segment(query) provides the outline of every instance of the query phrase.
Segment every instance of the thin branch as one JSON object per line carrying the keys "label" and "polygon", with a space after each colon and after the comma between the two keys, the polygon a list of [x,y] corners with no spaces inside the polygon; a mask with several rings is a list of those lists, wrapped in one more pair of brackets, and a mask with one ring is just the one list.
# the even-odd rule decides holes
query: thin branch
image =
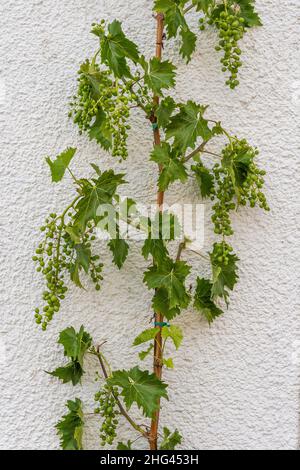
{"label": "thin branch", "polygon": [[223,156],[210,151],[205,151],[205,149],[202,153],[208,154],[219,158],[223,158],[221,157]]}
{"label": "thin branch", "polygon": [[183,14],[186,14],[187,13],[195,7],[195,6],[196,5],[192,4],[190,5],[183,10]]}
{"label": "thin branch", "polygon": [[183,251],[186,247],[186,240],[185,240],[179,244],[178,249],[177,255],[176,257],[176,261],[179,261],[181,257],[181,255]]}
{"label": "thin branch", "polygon": [[[112,390],[112,394],[121,413],[134,429],[139,432],[142,436],[148,440],[149,440],[149,434],[142,429],[129,415],[124,408],[120,400],[119,399]],[[100,351],[100,346],[99,347],[98,345],[96,353],[90,353],[94,355],[98,358],[105,380],[109,378],[105,365],[102,354]]]}
{"label": "thin branch", "polygon": [[193,158],[193,157],[199,153],[203,152],[205,147],[208,142],[207,141],[203,141],[195,150],[185,157],[184,157],[183,161],[186,162]]}

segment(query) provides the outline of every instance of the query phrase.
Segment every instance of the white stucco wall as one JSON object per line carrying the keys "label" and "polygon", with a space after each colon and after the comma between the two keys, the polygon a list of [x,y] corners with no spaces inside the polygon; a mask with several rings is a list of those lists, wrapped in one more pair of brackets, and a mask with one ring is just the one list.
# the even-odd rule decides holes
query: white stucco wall
{"label": "white stucco wall", "polygon": [[[240,87],[233,93],[223,86],[224,77],[219,68],[219,56],[214,51],[215,36],[213,32],[201,34],[197,51],[187,70],[171,44],[165,52],[174,59],[179,69],[177,92],[180,99],[194,99],[211,105],[210,115],[221,119],[226,127],[244,136],[261,149],[260,160],[268,171],[266,189],[272,210],[267,216],[259,210],[246,210],[233,216],[236,233],[232,242],[240,258],[240,282],[233,295],[229,311],[210,328],[192,309],[176,321],[185,330],[185,340],[181,349],[175,356],[176,370],[165,374],[170,386],[170,401],[164,406],[162,422],[172,428],[177,426],[185,437],[183,449],[297,449],[299,441],[299,400],[300,342],[299,297],[299,235],[297,231],[299,219],[299,136],[298,125],[300,102],[299,49],[299,0],[257,0],[257,6],[263,18],[264,27],[249,33],[243,43],[245,65],[242,70]],[[63,207],[71,190],[71,183],[67,180],[60,185],[51,185],[43,156],[55,154],[69,145],[78,146],[79,156],[74,165],[79,176],[89,172],[88,162],[94,161],[105,167],[118,166],[93,143],[81,136],[66,117],[68,98],[74,92],[77,65],[95,49],[96,41],[89,33],[91,22],[103,18],[124,20],[124,28],[148,56],[153,52],[155,24],[151,17],[152,0],[7,0],[0,5],[0,120],[1,176],[0,199],[1,210],[0,329],[0,448],[5,449],[55,449],[59,447],[54,425],[63,412],[66,400],[79,395],[84,401],[88,410],[92,410],[95,387],[93,380],[94,362],[89,360],[83,389],[63,386],[43,372],[54,368],[61,360],[61,350],[55,343],[59,331],[69,325],[80,326],[83,322],[97,341],[108,340],[105,350],[114,367],[130,367],[137,359],[130,345],[133,337],[148,324],[151,296],[141,282],[145,263],[139,254],[140,246],[134,246],[123,270],[119,272],[111,266],[109,253],[104,248],[105,280],[100,294],[72,289],[59,314],[44,335],[33,323],[32,309],[40,299],[42,283],[34,268],[31,257],[39,235],[37,229],[49,211]],[[151,132],[143,117],[137,114],[133,119],[137,132],[132,132],[129,142],[130,158],[120,169],[128,169],[129,191],[140,201],[155,201],[156,168],[146,161],[151,145]],[[167,201],[196,200],[196,187],[189,185],[182,188],[174,186],[168,196]],[[97,448],[96,420],[89,418],[85,439],[87,448]],[[188,255],[188,260],[201,271],[206,265],[193,255]],[[207,229],[205,251],[209,248],[212,238]],[[130,434],[125,425],[122,435],[126,437]]]}

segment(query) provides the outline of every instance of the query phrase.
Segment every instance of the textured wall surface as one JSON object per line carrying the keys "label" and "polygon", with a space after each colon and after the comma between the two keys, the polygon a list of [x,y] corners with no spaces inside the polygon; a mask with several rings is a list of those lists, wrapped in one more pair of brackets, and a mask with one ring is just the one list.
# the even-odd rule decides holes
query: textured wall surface
{"label": "textured wall surface", "polygon": [[[273,211],[267,215],[258,210],[246,210],[234,216],[235,233],[233,244],[240,258],[240,283],[234,293],[229,311],[210,328],[192,309],[176,322],[184,328],[186,340],[175,358],[177,369],[165,375],[170,385],[170,399],[162,413],[163,424],[180,429],[185,438],[183,449],[297,449],[299,441],[299,379],[300,363],[299,282],[299,235],[297,231],[299,219],[299,132],[297,128],[300,104],[299,51],[299,0],[257,0],[257,6],[263,18],[264,27],[250,32],[244,40],[245,60],[240,86],[234,93],[223,86],[224,76],[220,71],[218,54],[214,50],[215,32],[206,32],[199,37],[198,49],[184,77],[185,67],[178,55],[176,41],[167,47],[165,52],[178,66],[177,94],[182,99],[193,99],[210,104],[210,115],[222,120],[225,126],[261,148],[260,160],[268,171],[266,191]],[[149,321],[151,294],[143,287],[141,275],[146,266],[139,253],[140,246],[134,246],[123,270],[119,272],[111,265],[110,256],[104,248],[105,280],[100,294],[72,289],[59,314],[44,335],[33,323],[32,309],[39,301],[43,285],[30,259],[39,236],[37,229],[49,211],[63,208],[72,188],[68,179],[60,185],[51,185],[43,156],[54,155],[69,145],[78,146],[79,157],[74,165],[79,176],[87,174],[90,160],[105,166],[118,165],[84,137],[80,137],[67,116],[68,97],[74,93],[77,65],[95,49],[96,41],[89,33],[90,23],[101,18],[121,18],[128,34],[138,42],[147,57],[153,53],[155,25],[151,15],[151,0],[7,0],[0,5],[0,121],[1,175],[0,198],[1,211],[0,328],[0,448],[5,449],[55,449],[59,447],[54,425],[62,414],[66,399],[78,396],[84,400],[87,411],[92,409],[96,385],[93,380],[96,364],[90,359],[83,389],[63,386],[43,372],[54,368],[61,360],[61,352],[55,341],[60,330],[71,324],[77,327],[83,322],[97,341],[107,339],[106,352],[114,367],[127,367],[136,361],[135,353],[130,347],[132,339]],[[152,143],[151,130],[140,114],[133,116],[134,130],[129,139],[130,156],[126,164],[130,167],[128,192],[139,200],[155,201],[156,168],[145,162]],[[182,189],[175,185],[168,195],[167,201],[196,201],[196,187],[190,185]],[[97,421],[89,417],[85,436],[86,448],[97,448]],[[200,271],[206,271],[205,262],[188,252],[187,259]],[[205,250],[209,248],[212,238],[207,223]],[[126,425],[121,435],[131,436]],[[209,221],[209,206],[205,217]]]}

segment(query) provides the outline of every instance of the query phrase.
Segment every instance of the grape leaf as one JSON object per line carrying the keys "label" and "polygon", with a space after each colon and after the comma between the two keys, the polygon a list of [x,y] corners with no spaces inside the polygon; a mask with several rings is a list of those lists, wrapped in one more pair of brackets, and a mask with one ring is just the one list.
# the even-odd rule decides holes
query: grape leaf
{"label": "grape leaf", "polygon": [[112,146],[112,134],[107,125],[107,121],[106,116],[103,110],[99,110],[96,116],[95,120],[93,124],[89,130],[89,136],[91,140],[95,139],[101,146],[104,150],[108,151]]}
{"label": "grape leaf", "polygon": [[185,281],[190,272],[190,267],[183,261],[178,261],[174,262],[170,259],[166,259],[158,266],[152,266],[144,275],[144,281],[147,285],[149,289],[164,288],[167,290],[169,302],[169,308],[179,307],[186,304],[189,297],[185,287]]}
{"label": "grape leaf", "polygon": [[182,28],[180,32],[182,40],[182,44],[180,50],[180,52],[183,58],[186,59],[186,62],[189,63],[194,52],[196,48],[197,37],[195,33],[194,33],[188,28]]}
{"label": "grape leaf", "polygon": [[187,24],[180,8],[178,4],[181,2],[170,0],[156,0],[154,4],[154,11],[164,13],[168,36],[169,38],[176,37],[179,27],[187,27]]}
{"label": "grape leaf", "polygon": [[138,355],[141,361],[142,359],[142,361],[150,354],[154,347],[153,343],[152,342],[149,346],[149,348],[145,351],[141,351]]}
{"label": "grape leaf", "polygon": [[76,148],[69,148],[66,150],[56,157],[57,158],[53,161],[48,157],[47,156],[46,161],[49,165],[52,177],[52,182],[57,182],[61,181],[65,173],[65,172],[69,165],[77,150]]}
{"label": "grape leaf", "polygon": [[174,450],[177,445],[181,444],[182,440],[182,437],[177,429],[176,429],[174,433],[171,433],[171,432],[168,428],[164,427],[163,430],[164,436],[160,446],[160,450]]}
{"label": "grape leaf", "polygon": [[212,295],[212,283],[208,280],[202,278],[201,280],[198,276],[197,281],[197,285],[194,302],[194,307],[204,315],[210,325],[217,317],[218,317],[224,313],[211,299]]}
{"label": "grape leaf", "polygon": [[214,178],[212,174],[210,172],[208,168],[206,168],[201,162],[196,165],[193,165],[191,168],[192,170],[195,174],[197,182],[198,183],[202,198],[206,198],[211,196],[214,188]]}
{"label": "grape leaf", "polygon": [[168,399],[168,396],[166,391],[167,385],[161,381],[153,374],[149,374],[149,372],[140,370],[137,366],[128,371],[124,370],[115,371],[107,381],[110,386],[115,386],[120,387],[122,391],[121,394],[124,398],[127,409],[130,409],[133,403],[136,403],[138,407],[142,409],[144,415],[151,418],[159,406],[158,401],[161,397]]}
{"label": "grape leaf", "polygon": [[171,118],[170,123],[167,127],[166,134],[167,141],[168,140],[174,137],[174,147],[178,148],[183,154],[189,147],[194,148],[198,137],[202,137],[203,141],[207,141],[212,137],[212,133],[208,126],[208,121],[203,118],[206,107],[199,105],[192,101],[188,101],[185,105],[180,105],[180,112]]}
{"label": "grape leaf", "polygon": [[164,142],[160,145],[156,145],[152,151],[150,159],[155,162],[162,166],[162,170],[159,177],[158,184],[160,191],[165,191],[169,186],[169,185],[179,179],[183,184],[187,179],[188,175],[186,169],[184,165],[178,156],[178,153],[172,149],[168,143]]}
{"label": "grape leaf", "polygon": [[176,104],[173,98],[169,96],[162,100],[155,112],[155,114],[157,118],[157,122],[159,127],[164,128],[169,124],[171,116],[176,107]]}
{"label": "grape leaf", "polygon": [[201,10],[205,13],[207,13],[208,12],[210,7],[213,5],[214,1],[212,0],[192,0],[192,4],[196,6],[196,11],[201,11]]}
{"label": "grape leaf", "polygon": [[69,411],[70,412],[62,417],[62,418],[56,425],[57,432],[60,437],[61,446],[63,450],[82,450],[82,436],[84,423],[83,419],[82,404],[81,400],[75,397],[75,401],[68,401],[66,405]]}
{"label": "grape leaf", "polygon": [[188,62],[190,61],[192,53],[195,51],[197,37],[189,28],[184,16],[183,9],[182,7],[187,3],[185,0],[156,0],[154,6],[154,11],[164,13],[164,16],[167,29],[168,36],[169,38],[176,37],[179,30],[181,36],[182,42],[180,50],[180,53],[184,59]]}
{"label": "grape leaf", "polygon": [[[233,8],[240,8],[240,14],[244,19],[245,21],[244,26],[249,27],[262,26],[262,22],[257,12],[255,11],[254,0],[230,0],[227,5]],[[221,12],[225,11],[225,7],[223,3],[216,6],[210,13],[212,19],[220,18]]]}
{"label": "grape leaf", "polygon": [[132,441],[128,440],[127,443],[128,444],[121,443],[123,442],[118,442],[117,449],[118,450],[132,450],[132,443],[133,445]]}
{"label": "grape leaf", "polygon": [[109,170],[99,174],[97,179],[87,180],[81,180],[81,197],[75,207],[76,213],[74,220],[74,225],[78,226],[83,231],[85,231],[86,225],[89,221],[93,220],[97,223],[97,210],[101,204],[111,204],[114,195],[119,185],[124,184],[123,174],[115,174],[113,170]]}
{"label": "grape leaf", "polygon": [[184,308],[188,306],[190,299],[188,296],[185,299],[185,304],[183,299],[180,307],[170,308],[170,302],[169,295],[167,289],[162,288],[156,289],[156,291],[152,301],[152,306],[154,311],[163,315],[167,320],[171,320],[175,317],[180,314],[180,308]]}
{"label": "grape leaf", "polygon": [[73,327],[67,328],[60,333],[58,343],[64,347],[64,355],[70,359],[70,361],[66,366],[58,368],[49,374],[60,379],[65,383],[72,381],[73,386],[79,383],[84,372],[83,367],[83,361],[86,351],[90,348],[92,341],[91,336],[85,331],[82,325],[79,331],[77,334]]}
{"label": "grape leaf", "polygon": [[108,245],[110,249],[113,254],[113,261],[117,266],[120,270],[121,269],[128,255],[129,247],[128,243],[123,239],[119,238],[116,238],[109,241]]}
{"label": "grape leaf", "polygon": [[163,360],[163,364],[166,365],[164,366],[170,369],[174,369],[174,363],[172,358],[164,358]]}
{"label": "grape leaf", "polygon": [[151,236],[146,239],[142,249],[142,254],[146,260],[148,259],[150,254],[152,255],[156,264],[160,264],[168,255],[168,253],[167,249],[163,240],[159,239],[152,239]]}
{"label": "grape leaf", "polygon": [[175,86],[175,72],[176,68],[171,62],[167,61],[162,61],[155,57],[151,59],[148,67],[146,67],[144,81],[155,94],[160,94],[163,89],[171,88]]}
{"label": "grape leaf", "polygon": [[49,374],[61,380],[63,384],[67,383],[72,382],[73,386],[77,385],[81,380],[82,374],[83,376],[83,371],[80,365],[77,361],[74,361],[63,367],[60,367],[56,369],[52,372]]}
{"label": "grape leaf", "polygon": [[247,178],[249,171],[249,167],[253,160],[254,155],[250,146],[248,149],[239,151],[232,154],[228,153],[222,159],[222,166],[226,168],[231,176],[232,182],[235,189],[238,194],[239,189]]}
{"label": "grape leaf", "polygon": [[151,328],[153,329],[148,329],[144,331],[139,335],[136,337],[133,343],[133,346],[137,346],[146,342],[152,341],[156,337],[159,332],[159,329],[155,328]]}
{"label": "grape leaf", "polygon": [[220,259],[219,251],[221,246],[223,245],[215,243],[214,246],[213,251],[210,255],[211,262],[213,275],[212,296],[215,297],[223,297],[227,303],[228,293],[225,288],[232,290],[237,282],[239,277],[237,272],[238,270],[237,264],[236,264],[239,259],[235,254],[227,253],[227,263]]}
{"label": "grape leaf", "polygon": [[127,77],[131,77],[130,69],[127,63],[127,59],[131,59],[135,64],[139,62],[139,53],[137,45],[127,38],[122,30],[121,23],[115,19],[108,27],[109,34],[100,40],[101,46],[101,54],[102,62],[106,64],[113,72],[116,77],[120,78]]}
{"label": "grape leaf", "polygon": [[183,338],[183,334],[181,328],[177,326],[173,325],[169,326],[171,327],[165,326],[162,329],[162,335],[163,339],[166,339],[171,338],[177,350],[179,348],[182,342]]}
{"label": "grape leaf", "polygon": [[262,22],[260,18],[258,13],[255,10],[255,5],[254,7],[255,0],[235,0],[235,4],[239,5],[241,9],[241,15],[245,20],[245,25],[249,27],[260,26],[262,26]]}
{"label": "grape leaf", "polygon": [[76,258],[74,262],[70,266],[70,271],[71,279],[78,287],[83,288],[82,284],[80,280],[80,272],[82,268],[88,274],[90,264],[91,256],[91,252],[90,248],[83,244],[78,244],[74,246],[76,254]]}

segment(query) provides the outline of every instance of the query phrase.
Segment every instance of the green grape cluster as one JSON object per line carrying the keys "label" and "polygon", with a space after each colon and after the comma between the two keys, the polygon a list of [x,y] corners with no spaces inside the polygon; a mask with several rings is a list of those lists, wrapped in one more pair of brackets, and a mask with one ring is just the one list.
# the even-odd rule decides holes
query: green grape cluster
{"label": "green grape cluster", "polygon": [[234,201],[235,192],[231,176],[228,172],[228,170],[219,164],[214,164],[213,171],[215,179],[215,196],[211,197],[213,201],[217,197],[217,202],[213,206],[213,210],[212,221],[214,224],[215,229],[214,230],[216,234],[226,236],[230,236],[234,233],[231,224],[230,211],[235,209],[236,205]]}
{"label": "green grape cluster", "polygon": [[101,109],[101,107],[91,81],[88,74],[89,71],[99,75],[97,77],[103,88],[112,86],[108,71],[104,71],[100,73],[100,69],[97,63],[92,66],[88,58],[81,66],[78,72],[78,85],[77,96],[73,95],[73,100],[70,104],[71,110],[68,117],[73,117],[74,123],[78,125],[81,134],[84,131],[89,131],[93,121]]}
{"label": "green grape cluster", "polygon": [[217,52],[218,51],[224,50],[224,55],[221,59],[222,67],[222,72],[229,72],[230,76],[226,83],[232,90],[239,85],[238,74],[239,69],[242,65],[241,56],[242,52],[238,45],[238,41],[243,38],[246,30],[245,25],[245,19],[242,17],[237,9],[227,9],[219,14],[220,16],[210,21],[215,24],[215,25],[219,31],[219,43],[216,47]]}
{"label": "green grape cluster", "polygon": [[222,150],[223,160],[227,161],[230,157],[235,172],[236,182],[238,186],[237,190],[239,198],[238,203],[244,206],[249,202],[250,207],[254,208],[257,205],[268,212],[270,209],[267,202],[266,197],[262,190],[265,182],[264,178],[266,171],[259,168],[255,163],[255,159],[259,154],[259,150],[250,146],[246,139],[239,140],[235,139]]}
{"label": "green grape cluster", "polygon": [[43,330],[47,329],[47,325],[52,319],[54,314],[60,310],[60,301],[63,300],[68,289],[64,282],[64,271],[67,261],[67,256],[61,254],[60,247],[61,233],[63,228],[57,215],[53,213],[46,220],[44,226],[40,227],[41,232],[45,232],[45,237],[44,241],[40,243],[32,260],[37,264],[36,272],[41,272],[45,276],[47,288],[43,294],[43,299],[45,304],[41,312],[39,308],[35,308],[35,315],[36,323],[41,325]]}
{"label": "green grape cluster", "polygon": [[[104,267],[103,263],[99,262],[101,256],[97,255],[93,255],[90,259],[90,267],[89,271],[90,277],[95,286],[95,290],[98,291],[101,289],[100,283],[103,279],[102,272]],[[94,226],[90,221],[87,225],[87,230],[83,237],[83,243],[86,248],[91,249],[92,243],[96,240],[96,236],[94,234]]]}
{"label": "green grape cluster", "polygon": [[140,78],[139,73],[131,80],[126,83],[113,79],[108,70],[100,70],[99,65],[95,63],[93,65],[87,60],[80,68],[79,75],[78,95],[73,97],[73,102],[70,104],[72,109],[69,115],[79,127],[81,134],[83,131],[89,132],[94,125],[99,125],[99,130],[105,139],[112,144],[112,156],[126,159],[128,155],[127,143],[128,133],[132,126],[128,122],[130,115],[130,107],[132,103],[135,105],[138,99],[142,101],[148,96],[148,88],[137,85],[137,92],[133,91],[134,85],[139,82]]}
{"label": "green grape cluster", "polygon": [[[66,273],[71,274],[75,264],[77,255],[76,244],[67,231],[68,226],[66,226],[60,217],[53,213],[46,219],[45,225],[39,228],[44,234],[44,241],[39,244],[33,257],[33,261],[37,264],[36,270],[44,275],[47,288],[43,293],[43,298],[45,305],[41,308],[36,308],[34,312],[37,325],[41,325],[43,330],[46,330],[48,324],[53,318],[54,314],[59,312],[61,303],[64,298],[68,288],[65,284],[64,278]],[[100,290],[100,282],[103,278],[102,276],[103,264],[99,262],[100,256],[91,254],[89,262],[89,274],[94,284],[97,291]],[[90,251],[92,244],[96,237],[93,235],[94,229],[93,225],[88,223],[88,228],[82,237],[82,245],[84,245],[85,249]],[[69,211],[68,216],[72,222],[74,214]]]}
{"label": "green grape cluster", "polygon": [[101,445],[104,446],[107,444],[112,445],[116,436],[116,429],[119,421],[118,418],[119,413],[116,409],[117,406],[115,397],[119,396],[117,388],[112,388],[105,384],[102,389],[95,394],[95,400],[98,404],[97,408],[94,409],[95,413],[100,415],[103,419],[103,422],[100,431]]}
{"label": "green grape cluster", "polygon": [[218,200],[213,207],[214,212],[212,217],[215,227],[215,233],[225,236],[229,236],[233,234],[230,217],[230,211],[234,210],[239,204],[245,206],[249,203],[250,207],[254,208],[257,205],[268,212],[270,209],[263,191],[265,171],[258,168],[254,160],[260,152],[255,148],[251,147],[245,139],[239,140],[235,137],[222,151],[222,163],[214,165],[213,170],[216,186],[216,196]]}
{"label": "green grape cluster", "polygon": [[215,243],[213,247],[213,251],[211,254],[212,262],[214,265],[223,264],[226,266],[229,264],[229,256],[233,251],[233,247],[224,241],[220,243]]}

